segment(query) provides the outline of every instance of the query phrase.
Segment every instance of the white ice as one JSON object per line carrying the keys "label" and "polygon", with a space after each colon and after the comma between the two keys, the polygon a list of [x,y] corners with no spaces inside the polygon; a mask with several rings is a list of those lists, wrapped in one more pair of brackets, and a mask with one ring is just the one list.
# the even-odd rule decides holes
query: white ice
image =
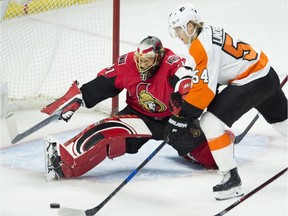
{"label": "white ice", "polygon": [[[142,147],[138,154],[126,155],[112,160],[108,159],[80,178],[46,183],[44,175],[43,135],[50,134],[64,141],[70,138],[86,126],[107,116],[103,114],[93,112],[89,113],[77,112],[69,123],[62,122],[54,123],[26,138],[18,144],[12,145],[9,141],[3,118],[1,122],[1,216],[51,216],[58,215],[57,210],[48,208],[51,202],[59,203],[64,207],[86,210],[96,206],[115,190],[130,173],[142,163],[145,159],[161,142],[152,140]],[[205,170],[178,157],[176,152],[167,144],[146,166],[99,211],[96,215],[109,216],[135,215],[176,216],[180,215],[201,216],[208,216],[216,214],[236,201],[235,199],[220,202],[215,200],[212,193],[212,187],[221,180],[216,171]],[[272,64],[282,80],[287,73],[287,46],[287,1],[251,0],[232,1],[228,0],[196,0],[192,2],[199,7],[203,20],[207,23],[223,27],[228,31],[238,35],[249,43],[264,50],[270,58]],[[235,146],[235,155],[243,184],[242,189],[246,194],[275,175],[287,166],[287,140],[276,133],[261,116],[242,142]],[[121,47],[120,52],[124,53],[135,49],[138,42],[148,35],[154,35],[159,37],[165,46],[169,47],[179,54],[185,56],[185,47],[179,42],[170,38],[167,28],[167,18],[171,10],[181,1],[165,0],[149,0],[143,1],[121,0]],[[241,216],[269,216],[273,215],[282,216],[288,216],[287,177],[287,172],[251,197],[229,211],[226,215]],[[15,114],[20,133],[46,117],[37,110],[17,111]],[[238,135],[248,124],[256,114],[256,110],[252,110],[233,125],[232,130]],[[121,100],[119,108],[123,108],[125,104]]]}

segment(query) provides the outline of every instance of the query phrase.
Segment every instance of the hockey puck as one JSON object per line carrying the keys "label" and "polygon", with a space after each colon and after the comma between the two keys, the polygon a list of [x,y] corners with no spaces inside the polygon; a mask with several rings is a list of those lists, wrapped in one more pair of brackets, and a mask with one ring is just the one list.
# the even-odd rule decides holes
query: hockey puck
{"label": "hockey puck", "polygon": [[50,206],[50,208],[60,208],[60,204],[58,203],[51,203]]}

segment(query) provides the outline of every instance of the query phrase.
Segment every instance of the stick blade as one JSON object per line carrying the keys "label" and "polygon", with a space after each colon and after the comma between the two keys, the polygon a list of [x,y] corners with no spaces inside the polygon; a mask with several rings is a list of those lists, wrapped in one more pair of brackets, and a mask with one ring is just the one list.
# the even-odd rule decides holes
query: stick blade
{"label": "stick blade", "polygon": [[72,208],[60,207],[58,211],[58,215],[63,216],[86,216],[85,210],[74,209]]}

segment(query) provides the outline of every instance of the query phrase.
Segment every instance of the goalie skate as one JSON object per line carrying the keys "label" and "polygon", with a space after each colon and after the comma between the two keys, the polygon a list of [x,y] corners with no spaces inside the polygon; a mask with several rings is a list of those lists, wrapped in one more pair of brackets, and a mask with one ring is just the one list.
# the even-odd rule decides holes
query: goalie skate
{"label": "goalie skate", "polygon": [[235,168],[225,173],[223,173],[223,178],[220,184],[217,185],[213,187],[213,190],[215,197],[216,200],[226,200],[232,198],[239,197],[244,195],[241,189],[241,185],[242,183],[240,178],[238,174],[237,168]]}
{"label": "goalie skate", "polygon": [[54,138],[50,136],[46,136],[44,139],[44,145],[45,165],[45,171],[46,181],[50,181],[57,180],[61,178],[64,178],[64,175],[62,171],[61,166],[62,162],[60,157],[58,154],[57,146],[57,142]]}

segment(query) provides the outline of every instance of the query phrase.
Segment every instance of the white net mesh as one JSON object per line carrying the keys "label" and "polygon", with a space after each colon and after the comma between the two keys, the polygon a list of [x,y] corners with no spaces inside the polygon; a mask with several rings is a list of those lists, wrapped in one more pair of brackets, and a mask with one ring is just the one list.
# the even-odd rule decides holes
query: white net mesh
{"label": "white net mesh", "polygon": [[[80,85],[94,78],[101,69],[108,66],[112,63],[112,30],[113,4],[112,0],[31,0],[26,4],[27,0],[14,0],[9,4],[4,17],[1,23],[1,57],[0,65],[1,71],[1,82],[8,82],[8,95],[9,103],[8,110],[38,108],[45,106],[53,100],[58,98],[66,92],[74,80],[78,80]],[[101,107],[101,111],[111,109],[111,102],[106,101]]]}

